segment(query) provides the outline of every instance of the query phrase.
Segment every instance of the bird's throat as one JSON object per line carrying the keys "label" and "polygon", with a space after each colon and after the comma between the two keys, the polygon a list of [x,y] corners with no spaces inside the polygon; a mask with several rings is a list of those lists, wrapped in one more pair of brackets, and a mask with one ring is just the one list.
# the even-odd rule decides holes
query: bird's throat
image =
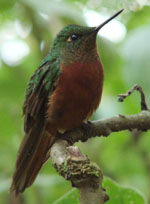
{"label": "bird's throat", "polygon": [[93,48],[92,46],[92,50],[90,47],[87,47],[84,51],[80,49],[76,49],[75,51],[70,52],[66,54],[67,53],[63,52],[60,58],[60,62],[66,65],[66,66],[70,66],[69,65],[77,63],[84,64],[92,62],[92,63],[96,62],[95,63],[100,60],[99,57],[97,50],[97,48],[95,45]]}

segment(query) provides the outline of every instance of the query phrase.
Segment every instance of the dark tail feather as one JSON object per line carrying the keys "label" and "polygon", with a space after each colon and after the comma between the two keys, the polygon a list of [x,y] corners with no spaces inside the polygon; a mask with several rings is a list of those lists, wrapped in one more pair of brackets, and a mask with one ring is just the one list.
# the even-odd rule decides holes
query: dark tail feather
{"label": "dark tail feather", "polygon": [[42,122],[39,122],[39,124],[34,124],[31,130],[25,135],[21,145],[19,149],[15,172],[14,172],[12,184],[10,190],[11,193],[15,193],[16,195],[24,191],[26,187],[29,187],[34,181],[40,169],[45,161],[46,160],[48,151],[53,142],[55,135],[55,131],[50,131],[50,127],[48,127],[48,131],[46,125],[42,124]]}

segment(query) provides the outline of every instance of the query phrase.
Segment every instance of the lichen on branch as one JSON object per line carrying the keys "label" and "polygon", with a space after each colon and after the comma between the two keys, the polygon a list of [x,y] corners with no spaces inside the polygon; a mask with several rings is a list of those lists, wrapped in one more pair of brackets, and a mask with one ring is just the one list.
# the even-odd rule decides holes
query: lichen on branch
{"label": "lichen on branch", "polygon": [[71,146],[70,147],[68,142],[64,140],[57,140],[54,144],[51,149],[51,156],[53,165],[59,173],[61,175],[67,180],[71,180],[72,186],[78,188],[80,197],[80,203],[83,204],[102,204],[105,202],[104,201],[108,200],[108,196],[105,193],[102,188],[102,180],[103,176],[99,168],[96,164],[90,162],[89,158],[81,153],[78,147]]}

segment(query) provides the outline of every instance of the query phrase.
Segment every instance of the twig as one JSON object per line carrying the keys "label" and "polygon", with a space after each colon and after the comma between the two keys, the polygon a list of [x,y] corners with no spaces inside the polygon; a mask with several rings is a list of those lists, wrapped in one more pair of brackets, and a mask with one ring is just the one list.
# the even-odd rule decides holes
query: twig
{"label": "twig", "polygon": [[119,94],[118,96],[118,100],[119,102],[123,102],[124,100],[125,99],[129,96],[136,90],[141,94],[141,110],[148,110],[148,107],[146,103],[145,96],[145,95],[141,86],[136,84],[136,85],[133,86],[130,90],[123,94]]}

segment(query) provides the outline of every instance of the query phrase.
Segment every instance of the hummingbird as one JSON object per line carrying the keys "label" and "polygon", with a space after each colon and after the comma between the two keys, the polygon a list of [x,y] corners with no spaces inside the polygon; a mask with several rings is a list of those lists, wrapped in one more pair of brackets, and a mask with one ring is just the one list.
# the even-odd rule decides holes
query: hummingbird
{"label": "hummingbird", "polygon": [[56,138],[57,133],[64,133],[80,126],[87,121],[92,114],[98,107],[101,100],[102,92],[103,88],[104,74],[103,66],[97,51],[96,38],[99,30],[106,24],[120,14],[124,10],[122,9],[109,18],[97,27],[90,27],[75,25],[68,25],[61,30],[55,38],[50,51],[36,71],[34,73],[30,79],[26,90],[25,99],[23,107],[24,123],[24,127],[25,135],[19,149],[14,173],[11,186],[10,191],[15,193],[16,196],[23,192],[28,187],[32,185],[38,173],[42,166],[47,160],[49,157],[49,151]]}

